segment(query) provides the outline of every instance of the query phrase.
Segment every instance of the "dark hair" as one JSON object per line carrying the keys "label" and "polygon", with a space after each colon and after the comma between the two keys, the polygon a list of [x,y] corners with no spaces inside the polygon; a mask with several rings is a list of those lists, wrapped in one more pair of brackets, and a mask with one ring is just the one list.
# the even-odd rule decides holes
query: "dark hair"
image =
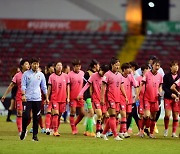
{"label": "dark hair", "polygon": [[25,62],[30,62],[26,59],[22,59],[20,62],[20,68],[22,68],[22,64],[23,66]]}
{"label": "dark hair", "polygon": [[109,66],[105,64],[103,66],[102,64],[100,68],[105,74],[108,70],[109,72]]}
{"label": "dark hair", "polygon": [[78,59],[74,59],[72,62],[73,67],[74,66],[77,65],[81,65],[81,61]]}
{"label": "dark hair", "polygon": [[47,66],[47,68],[49,68],[53,66],[54,68],[55,64],[53,62],[51,64],[50,62]]}
{"label": "dark hair", "polygon": [[99,63],[96,59],[92,59],[90,64],[89,65],[88,69],[91,69],[95,67],[93,66],[99,64]]}
{"label": "dark hair", "polygon": [[109,69],[112,69],[112,65],[117,64],[115,63],[120,62],[120,60],[114,57],[112,57],[109,65]]}
{"label": "dark hair", "polygon": [[130,63],[129,61],[130,66],[135,68],[136,71],[139,67],[139,66],[135,61],[131,61]]}
{"label": "dark hair", "polygon": [[149,60],[154,60],[159,59],[154,55],[150,55]]}
{"label": "dark hair", "polygon": [[157,63],[161,64],[159,59],[155,59],[155,61],[154,59],[152,64],[156,64]]}
{"label": "dark hair", "polygon": [[142,65],[141,68],[142,73],[144,70],[149,68],[149,65],[145,64],[147,65]]}
{"label": "dark hair", "polygon": [[131,65],[128,63],[123,63],[121,67],[121,70],[124,71],[126,69],[131,68]]}
{"label": "dark hair", "polygon": [[170,67],[175,66],[173,65],[178,65],[179,64],[178,61],[174,60],[170,62]]}
{"label": "dark hair", "polygon": [[40,58],[34,57],[33,57],[30,62],[32,65],[33,62],[37,62],[40,63]]}

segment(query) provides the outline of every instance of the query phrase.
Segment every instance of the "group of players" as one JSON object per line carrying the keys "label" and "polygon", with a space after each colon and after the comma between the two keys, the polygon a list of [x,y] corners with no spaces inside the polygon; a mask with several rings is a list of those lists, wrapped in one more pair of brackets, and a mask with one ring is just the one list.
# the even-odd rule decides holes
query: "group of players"
{"label": "group of players", "polygon": [[[21,141],[26,137],[26,130],[31,118],[31,110],[33,117],[33,140],[38,141],[37,135],[38,133],[38,122],[41,117],[40,110],[40,106],[47,105],[45,118],[46,134],[49,135],[53,129],[53,136],[60,136],[59,129],[61,116],[66,110],[68,105],[70,108],[70,115],[69,120],[73,135],[78,133],[77,125],[86,115],[86,129],[83,135],[92,136],[108,140],[107,133],[112,132],[114,139],[120,141],[131,136],[127,132],[132,117],[135,111],[138,115],[136,119],[135,118],[139,131],[139,136],[144,137],[144,130],[150,128],[150,133],[148,134],[150,138],[155,138],[154,133],[154,129],[156,122],[157,113],[159,110],[159,106],[164,95],[164,105],[165,111],[164,124],[165,128],[164,132],[164,136],[168,136],[168,128],[171,111],[173,116],[172,137],[178,137],[176,134],[176,130],[178,126],[178,120],[180,109],[179,99],[180,95],[180,76],[178,73],[179,66],[177,61],[172,61],[170,64],[170,72],[164,75],[162,68],[160,66],[160,62],[155,56],[151,56],[149,62],[138,69],[136,63],[134,62],[120,64],[120,60],[113,57],[110,61],[110,65],[100,65],[98,61],[93,59],[88,70],[84,73],[81,69],[81,61],[77,59],[72,60],[72,71],[64,71],[62,62],[58,62],[49,66],[44,73],[40,72],[39,60],[35,58],[30,61],[23,59],[20,63],[20,71],[13,77],[12,81],[1,99],[2,103],[14,86],[17,86],[16,101],[17,117],[16,121]],[[96,131],[94,134],[93,125],[94,127],[93,119],[95,113],[96,115]],[[39,91],[41,91],[41,98],[39,95]]]}

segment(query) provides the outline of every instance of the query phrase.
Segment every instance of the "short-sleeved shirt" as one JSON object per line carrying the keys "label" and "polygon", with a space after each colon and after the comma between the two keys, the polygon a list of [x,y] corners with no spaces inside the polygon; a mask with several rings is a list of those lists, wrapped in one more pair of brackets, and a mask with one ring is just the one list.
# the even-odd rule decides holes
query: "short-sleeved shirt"
{"label": "short-sleeved shirt", "polygon": [[69,84],[69,79],[67,74],[63,73],[60,75],[58,75],[54,73],[50,75],[49,78],[48,84],[51,85],[51,102],[66,102],[67,94],[67,84]]}
{"label": "short-sleeved shirt", "polygon": [[92,95],[91,98],[92,96],[92,101],[95,102],[100,102],[100,96],[101,90],[102,78],[97,71],[96,73],[92,74],[89,79],[88,81],[91,85],[92,83]]}
{"label": "short-sleeved shirt", "polygon": [[130,75],[126,75],[128,76],[126,77],[123,76],[123,80],[124,84],[123,83],[125,91],[130,105],[131,104],[133,103],[132,88],[133,87],[137,87],[137,81],[133,78],[132,74],[128,74]]}
{"label": "short-sleeved shirt", "polygon": [[155,75],[151,73],[153,72],[149,71],[144,75],[144,76],[142,80],[142,82],[145,82],[145,87],[144,100],[147,101],[152,102],[156,102],[158,101],[158,97],[159,89],[160,86],[163,82],[163,78],[161,74],[159,73],[155,74]]}
{"label": "short-sleeved shirt", "polygon": [[69,72],[68,74],[70,82],[70,99],[76,99],[81,90],[83,86],[83,84],[84,72],[80,70],[78,73],[77,73],[73,71]]}
{"label": "short-sleeved shirt", "polygon": [[107,100],[110,102],[118,102],[116,103],[120,102],[120,98],[121,92],[120,87],[122,83],[123,85],[123,79],[121,74],[119,73],[114,73],[111,71],[109,71],[105,73],[103,77],[102,82],[106,83],[107,85],[106,91],[107,93]]}
{"label": "short-sleeved shirt", "polygon": [[17,73],[16,73],[13,78],[12,81],[14,83],[17,85],[16,100],[17,101],[22,101],[22,97],[21,84],[22,75],[23,75],[21,71]]}

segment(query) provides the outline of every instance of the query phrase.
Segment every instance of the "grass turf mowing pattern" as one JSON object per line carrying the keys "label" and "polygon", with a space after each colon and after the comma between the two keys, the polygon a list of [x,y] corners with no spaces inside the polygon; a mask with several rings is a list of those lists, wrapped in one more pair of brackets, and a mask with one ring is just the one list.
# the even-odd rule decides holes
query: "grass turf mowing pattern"
{"label": "grass turf mowing pattern", "polygon": [[[38,134],[39,142],[32,142],[32,134],[28,133],[26,139],[22,141],[20,140],[17,132],[16,123],[8,123],[5,121],[5,117],[0,116],[0,154],[19,154],[23,153],[32,154],[36,153],[51,154],[67,153],[80,154],[88,154],[86,153],[92,154],[99,153],[97,154],[112,153],[110,154],[119,153],[149,153],[153,154],[153,152],[166,154],[167,153],[176,154],[174,153],[180,154],[180,138],[171,138],[171,128],[169,131],[169,136],[165,138],[163,136],[163,132],[164,128],[162,119],[157,124],[159,130],[159,134],[156,134],[157,139],[149,139],[146,135],[145,139],[131,134],[131,138],[125,139],[122,141],[115,141],[112,137],[108,137],[109,139],[107,142],[102,139],[91,137],[87,137],[83,136],[83,132],[85,128],[81,122],[78,127],[79,132],[76,136],[71,134],[70,124],[61,124],[59,130],[61,133],[60,137],[49,136],[40,133]],[[138,131],[134,123],[134,127],[133,129],[134,133]],[[32,122],[28,128],[29,130],[32,124]]]}

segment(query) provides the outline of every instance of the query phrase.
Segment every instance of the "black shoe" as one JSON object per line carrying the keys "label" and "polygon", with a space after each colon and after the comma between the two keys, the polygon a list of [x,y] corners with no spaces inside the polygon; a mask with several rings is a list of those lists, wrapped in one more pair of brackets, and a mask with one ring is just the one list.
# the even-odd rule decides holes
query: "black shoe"
{"label": "black shoe", "polygon": [[25,136],[26,132],[24,131],[22,131],[20,136],[20,140],[24,140],[26,135]]}
{"label": "black shoe", "polygon": [[148,137],[150,134],[150,133],[148,129],[146,128],[145,127],[144,131],[147,135]]}
{"label": "black shoe", "polygon": [[37,135],[35,135],[34,137],[33,135],[32,141],[39,141]]}
{"label": "black shoe", "polygon": [[7,122],[13,122],[11,119],[7,118],[6,121]]}

